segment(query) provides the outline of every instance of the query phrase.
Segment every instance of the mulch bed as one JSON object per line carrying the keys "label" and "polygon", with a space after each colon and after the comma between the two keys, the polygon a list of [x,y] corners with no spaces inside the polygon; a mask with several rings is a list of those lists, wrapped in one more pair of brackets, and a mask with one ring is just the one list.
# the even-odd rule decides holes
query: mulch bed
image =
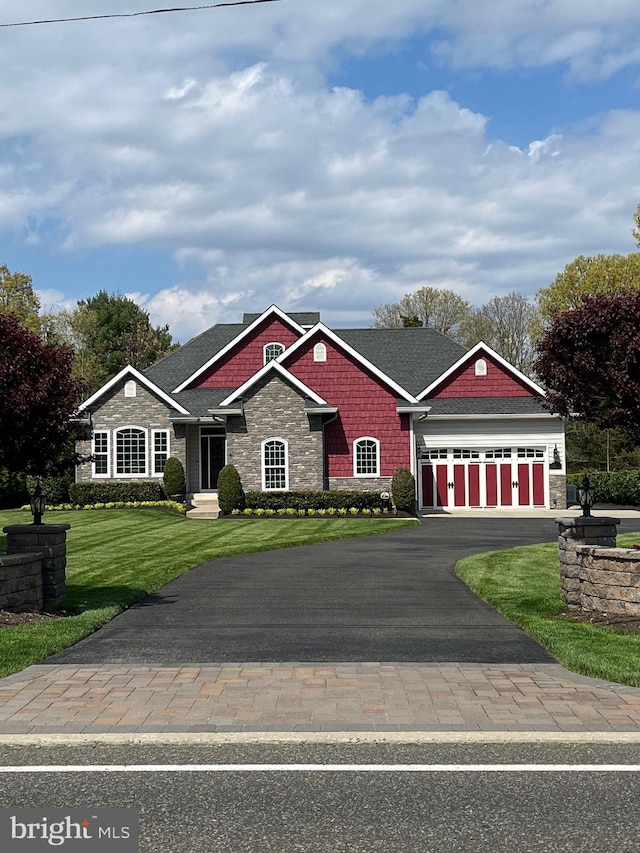
{"label": "mulch bed", "polygon": [[62,611],[54,613],[44,612],[19,612],[21,613],[0,610],[0,628],[42,623],[55,619],[64,618],[70,615]]}
{"label": "mulch bed", "polygon": [[589,612],[571,611],[559,614],[558,618],[566,620],[605,627],[609,627],[630,632],[640,632],[640,617],[632,617],[619,614],[612,614]]}

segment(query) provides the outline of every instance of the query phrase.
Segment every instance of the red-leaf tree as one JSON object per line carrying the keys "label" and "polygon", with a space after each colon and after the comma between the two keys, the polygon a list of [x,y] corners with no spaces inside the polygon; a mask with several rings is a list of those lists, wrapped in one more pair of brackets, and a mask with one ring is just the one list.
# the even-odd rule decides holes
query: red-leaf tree
{"label": "red-leaf tree", "polygon": [[71,376],[73,353],[72,347],[47,345],[36,334],[21,326],[16,315],[0,313],[0,466],[14,472],[43,475],[57,472],[65,463],[77,429],[71,418],[77,405],[79,388]]}
{"label": "red-leaf tree", "polygon": [[547,407],[563,416],[575,414],[604,428],[619,427],[637,437],[640,433],[640,292],[627,291],[617,295],[592,297],[584,297],[580,306],[557,315],[537,344],[538,356],[534,366],[537,377],[547,389]]}

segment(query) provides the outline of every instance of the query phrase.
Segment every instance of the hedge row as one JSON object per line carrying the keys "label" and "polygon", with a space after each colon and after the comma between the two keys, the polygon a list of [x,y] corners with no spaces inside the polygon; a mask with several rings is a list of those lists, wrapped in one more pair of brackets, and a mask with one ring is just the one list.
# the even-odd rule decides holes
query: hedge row
{"label": "hedge row", "polygon": [[[589,473],[589,480],[595,491],[595,503],[607,503],[619,505],[640,505],[640,472],[634,471],[627,472],[597,472]],[[569,475],[566,482],[579,486],[582,482],[584,475]]]}
{"label": "hedge row", "polygon": [[11,473],[4,468],[0,468],[0,509],[17,507],[28,500],[29,496],[24,475]]}
{"label": "hedge row", "polygon": [[70,502],[76,505],[83,506],[114,502],[136,502],[159,501],[166,499],[162,485],[156,482],[92,482],[90,483],[73,483],[69,488]]}
{"label": "hedge row", "polygon": [[334,508],[339,509],[343,508],[348,510],[353,507],[359,510],[380,508],[382,504],[379,491],[301,491],[279,492],[261,492],[251,491],[246,493],[246,508],[251,509],[302,509],[313,510]]}

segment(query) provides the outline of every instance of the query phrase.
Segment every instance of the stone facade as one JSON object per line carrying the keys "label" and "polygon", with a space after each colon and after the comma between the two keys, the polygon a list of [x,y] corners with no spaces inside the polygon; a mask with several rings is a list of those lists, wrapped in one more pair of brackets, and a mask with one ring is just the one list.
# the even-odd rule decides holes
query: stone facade
{"label": "stone facade", "polygon": [[324,476],[323,437],[322,416],[308,415],[304,412],[304,401],[299,391],[279,377],[270,376],[255,385],[249,397],[244,400],[244,417],[230,417],[227,424],[227,462],[237,468],[245,491],[262,490],[262,441],[273,438],[288,440],[289,490],[320,490],[325,487]]}
{"label": "stone facade", "polygon": [[549,473],[549,494],[550,506],[555,509],[567,509],[566,490],[566,474],[557,474],[553,471]]}
{"label": "stone facade", "polygon": [[70,524],[44,524],[42,525],[14,525],[3,528],[7,535],[7,554],[12,555],[37,554],[40,574],[40,594],[44,609],[51,609],[58,605],[66,595],[66,531],[70,529]]}
{"label": "stone facade", "polygon": [[43,607],[42,582],[42,561],[40,553],[26,553],[0,556],[0,610],[5,610],[13,612],[36,611],[41,611]]}
{"label": "stone facade", "polygon": [[[187,466],[186,451],[186,430],[184,424],[173,425],[169,419],[170,415],[175,412],[168,404],[152,393],[141,382],[136,382],[136,397],[125,397],[124,388],[126,377],[105,394],[92,410],[92,425],[94,431],[109,430],[110,454],[110,477],[92,478],[92,463],[88,462],[76,468],[76,482],[99,482],[161,479],[161,476],[153,475],[152,464],[151,429],[169,429],[169,455],[179,458],[186,470]],[[148,429],[147,450],[147,465],[148,475],[130,475],[118,477],[114,475],[115,454],[114,443],[114,430],[126,426],[134,426]],[[91,441],[78,442],[78,453],[89,456],[92,451]]]}
{"label": "stone facade", "polygon": [[329,489],[333,490],[374,491],[378,492],[385,491],[391,491],[391,477],[383,477],[357,478],[353,477],[351,478],[329,478]]}

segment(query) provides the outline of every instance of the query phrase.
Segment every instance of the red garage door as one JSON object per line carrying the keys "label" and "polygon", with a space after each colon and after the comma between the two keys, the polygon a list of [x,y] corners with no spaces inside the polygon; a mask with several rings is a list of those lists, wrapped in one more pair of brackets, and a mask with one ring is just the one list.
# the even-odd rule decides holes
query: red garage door
{"label": "red garage door", "polygon": [[421,504],[423,508],[544,507],[546,494],[544,462],[534,461],[545,453],[542,449],[520,448],[499,448],[483,452],[458,448],[446,453],[442,448],[434,452],[440,454],[435,460],[422,463],[420,480],[421,492]]}

